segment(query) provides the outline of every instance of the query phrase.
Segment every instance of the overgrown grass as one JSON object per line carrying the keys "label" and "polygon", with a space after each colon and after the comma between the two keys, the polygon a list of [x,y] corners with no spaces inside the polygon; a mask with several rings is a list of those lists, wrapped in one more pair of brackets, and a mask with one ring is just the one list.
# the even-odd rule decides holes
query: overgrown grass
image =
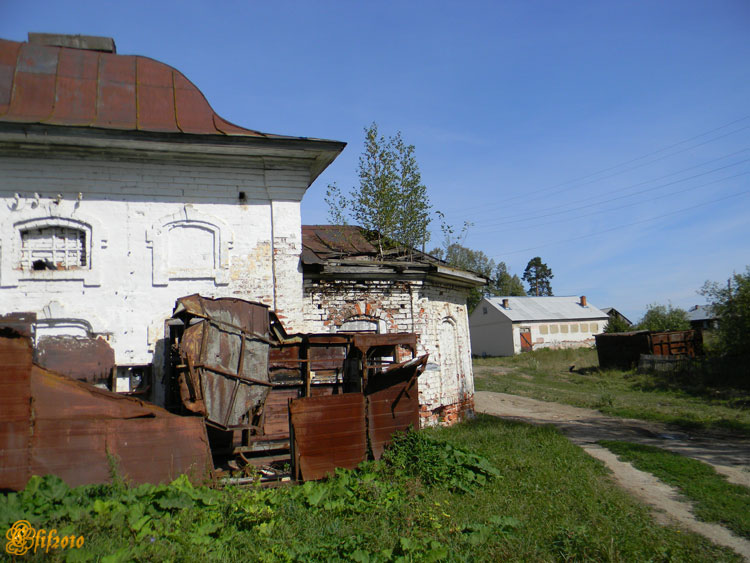
{"label": "overgrown grass", "polygon": [[723,475],[719,475],[710,465],[660,448],[621,441],[601,441],[600,443],[622,459],[631,463],[638,469],[651,473],[663,481],[678,488],[693,504],[695,517],[708,522],[716,522],[724,525],[739,535],[750,539],[750,489],[739,485],[729,483]]}
{"label": "overgrown grass", "polygon": [[609,415],[653,420],[678,425],[687,429],[724,429],[750,435],[750,389],[707,384],[699,378],[676,374],[642,374],[634,371],[600,370],[595,349],[578,349],[556,350],[545,349],[506,358],[478,358],[474,360],[475,385],[477,390],[496,391],[595,409]]}
{"label": "overgrown grass", "polygon": [[740,561],[731,551],[716,546],[699,536],[656,525],[647,510],[614,485],[602,465],[571,444],[552,427],[538,427],[484,417],[446,429],[436,429],[403,438],[384,462],[367,463],[355,471],[341,471],[328,481],[278,489],[212,489],[192,486],[183,478],[167,486],[94,486],[69,489],[57,479],[34,479],[23,493],[0,497],[0,528],[24,517],[36,527],[55,528],[60,532],[86,536],[84,551],[57,552],[52,558],[60,560],[65,556],[104,561],[478,561]]}

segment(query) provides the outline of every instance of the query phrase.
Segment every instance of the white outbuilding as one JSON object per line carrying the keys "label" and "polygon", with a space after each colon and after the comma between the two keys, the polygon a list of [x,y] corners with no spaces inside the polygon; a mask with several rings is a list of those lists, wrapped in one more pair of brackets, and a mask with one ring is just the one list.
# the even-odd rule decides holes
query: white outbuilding
{"label": "white outbuilding", "polygon": [[484,298],[470,315],[469,319],[472,353],[481,356],[507,356],[542,348],[571,348],[594,345],[594,335],[604,330],[609,318],[606,313],[588,303],[585,296],[553,296],[535,297],[496,297]]}

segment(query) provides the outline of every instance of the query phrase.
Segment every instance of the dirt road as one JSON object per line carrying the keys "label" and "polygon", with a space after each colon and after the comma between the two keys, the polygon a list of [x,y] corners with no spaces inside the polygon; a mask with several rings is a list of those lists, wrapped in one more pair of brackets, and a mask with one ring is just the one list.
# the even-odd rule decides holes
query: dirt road
{"label": "dirt road", "polygon": [[683,501],[675,489],[661,482],[650,474],[638,470],[628,463],[618,460],[616,456],[596,443],[601,440],[621,440],[656,446],[709,463],[731,482],[750,487],[750,440],[733,438],[717,434],[690,435],[683,432],[676,432],[665,425],[640,420],[609,417],[597,411],[501,393],[482,391],[475,393],[476,412],[538,424],[554,424],[574,443],[580,446],[589,454],[605,463],[612,472],[618,484],[655,509],[655,518],[662,523],[673,520],[690,530],[703,535],[718,544],[729,547],[750,561],[750,541],[736,536],[721,526],[698,521],[692,514],[689,503]]}

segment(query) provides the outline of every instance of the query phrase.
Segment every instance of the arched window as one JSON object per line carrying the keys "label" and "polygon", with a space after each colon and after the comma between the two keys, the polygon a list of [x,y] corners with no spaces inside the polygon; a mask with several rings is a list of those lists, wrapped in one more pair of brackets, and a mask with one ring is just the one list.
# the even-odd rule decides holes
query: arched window
{"label": "arched window", "polygon": [[213,279],[216,285],[228,285],[229,279],[230,251],[233,245],[233,236],[231,231],[222,219],[198,212],[187,204],[182,211],[160,218],[147,232],[147,242],[152,249],[152,283],[156,286],[167,286],[172,279]]}

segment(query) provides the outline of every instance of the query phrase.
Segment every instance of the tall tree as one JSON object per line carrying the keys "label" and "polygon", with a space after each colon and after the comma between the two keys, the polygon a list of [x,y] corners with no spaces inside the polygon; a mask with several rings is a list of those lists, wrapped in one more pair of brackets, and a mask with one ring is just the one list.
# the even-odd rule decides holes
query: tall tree
{"label": "tall tree", "polygon": [[537,296],[553,296],[550,281],[554,276],[550,268],[537,256],[533,258],[528,262],[523,275],[523,280],[530,286],[526,294]]}
{"label": "tall tree", "polygon": [[384,250],[395,243],[402,245],[408,253],[415,248],[424,248],[429,236],[430,211],[431,207],[426,186],[422,183],[419,169],[414,153],[415,147],[404,142],[399,131],[389,138],[379,135],[377,124],[373,122],[370,126],[364,129],[365,135],[364,149],[358,164],[359,185],[344,193],[335,184],[329,185],[325,199],[329,206],[329,218],[333,223],[344,224],[351,220],[373,234],[381,256]]}

